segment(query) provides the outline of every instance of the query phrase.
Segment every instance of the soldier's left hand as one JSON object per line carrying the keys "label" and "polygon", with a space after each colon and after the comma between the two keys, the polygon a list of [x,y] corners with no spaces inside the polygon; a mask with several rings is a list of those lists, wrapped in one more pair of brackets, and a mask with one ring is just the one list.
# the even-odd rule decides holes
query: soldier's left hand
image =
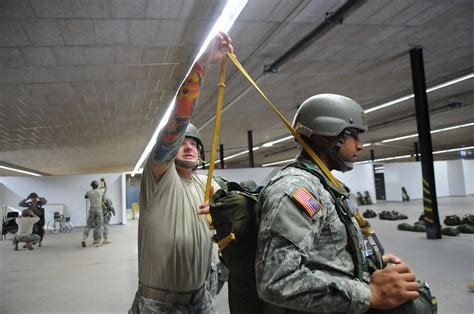
{"label": "soldier's left hand", "polygon": [[[199,206],[198,210],[198,214],[200,215],[204,214],[208,214],[210,210],[209,201],[209,200]],[[211,186],[211,196],[213,195],[215,191],[213,186]]]}

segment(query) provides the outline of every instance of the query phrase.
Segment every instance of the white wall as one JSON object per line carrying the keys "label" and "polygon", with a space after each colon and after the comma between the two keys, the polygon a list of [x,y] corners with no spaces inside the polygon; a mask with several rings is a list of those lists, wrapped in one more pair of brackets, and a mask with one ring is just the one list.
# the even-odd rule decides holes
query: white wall
{"label": "white wall", "polygon": [[335,177],[349,187],[354,194],[360,191],[363,196],[365,191],[368,191],[374,205],[376,203],[375,184],[375,180],[373,168],[373,163],[355,164],[353,170],[344,173],[337,171],[332,172]]}
{"label": "white wall", "polygon": [[447,163],[447,169],[448,177],[447,175],[449,190],[449,196],[466,196],[466,190],[465,179],[463,169],[463,160],[448,160]]}
{"label": "white wall", "polygon": [[402,201],[402,195],[401,188],[404,186],[411,199],[422,199],[422,179],[421,162],[405,162],[403,163],[390,163],[384,164],[384,175],[386,195],[386,201]]}
{"label": "white wall", "polygon": [[[433,166],[434,168],[436,191],[437,197],[456,196],[464,196],[474,192],[474,160],[451,160],[447,161],[435,161]],[[386,201],[402,201],[401,188],[404,185],[411,199],[420,199],[423,197],[422,184],[422,175],[421,162],[404,162],[400,163],[389,163],[384,165],[384,173],[386,196]]]}
{"label": "white wall", "polygon": [[469,194],[474,194],[474,160],[462,160],[463,170],[464,175],[465,191],[466,195]]}
{"label": "white wall", "polygon": [[46,198],[49,204],[64,204],[64,213],[71,215],[71,220],[75,226],[86,226],[86,200],[84,197],[86,191],[91,189],[90,184],[92,180],[98,180],[104,177],[108,187],[107,192],[107,196],[111,199],[116,210],[117,215],[112,217],[111,224],[125,223],[124,209],[122,183],[122,179],[121,174],[91,174],[87,175],[63,176],[27,177],[0,177],[0,207],[5,206],[10,206],[21,209],[17,204],[32,192],[36,192],[38,195]]}
{"label": "white wall", "polygon": [[435,181],[436,193],[437,197],[445,197],[450,196],[449,181],[449,176],[453,175],[451,174],[448,175],[448,161],[435,161],[433,166],[434,168]]}

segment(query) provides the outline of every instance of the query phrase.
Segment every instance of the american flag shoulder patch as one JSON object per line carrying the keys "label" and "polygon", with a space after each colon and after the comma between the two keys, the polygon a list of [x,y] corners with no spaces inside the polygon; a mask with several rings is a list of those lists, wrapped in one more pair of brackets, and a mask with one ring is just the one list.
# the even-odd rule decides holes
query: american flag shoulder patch
{"label": "american flag shoulder patch", "polygon": [[312,194],[302,187],[301,187],[297,189],[292,193],[291,198],[297,202],[298,204],[304,208],[309,216],[312,217],[320,210],[321,206],[319,202],[314,198]]}

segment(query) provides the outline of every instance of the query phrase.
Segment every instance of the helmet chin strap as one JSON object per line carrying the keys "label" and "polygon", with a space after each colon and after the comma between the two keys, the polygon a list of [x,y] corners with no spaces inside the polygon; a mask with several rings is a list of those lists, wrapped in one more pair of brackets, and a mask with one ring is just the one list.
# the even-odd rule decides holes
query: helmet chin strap
{"label": "helmet chin strap", "polygon": [[351,135],[345,129],[339,137],[335,146],[328,150],[327,153],[331,159],[333,163],[334,169],[337,170],[341,172],[345,172],[349,171],[353,169],[353,162],[344,160],[340,155],[339,152],[340,149],[344,144],[348,135]]}
{"label": "helmet chin strap", "polygon": [[178,167],[186,169],[193,169],[197,164],[197,163],[189,161],[187,161],[179,160],[175,159],[175,165]]}
{"label": "helmet chin strap", "polygon": [[345,172],[349,171],[353,169],[353,162],[343,160],[341,156],[339,154],[339,149],[336,145],[335,147],[327,152],[327,153],[331,160],[333,164],[334,169],[339,171],[341,172]]}

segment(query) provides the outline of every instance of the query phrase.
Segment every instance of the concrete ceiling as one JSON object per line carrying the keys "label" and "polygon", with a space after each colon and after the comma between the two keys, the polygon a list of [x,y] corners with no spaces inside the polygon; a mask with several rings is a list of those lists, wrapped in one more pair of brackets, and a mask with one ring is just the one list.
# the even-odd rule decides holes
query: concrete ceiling
{"label": "concrete ceiling", "polygon": [[[222,9],[225,1],[157,0],[2,0],[0,4],[0,161],[53,175],[129,171],[133,169],[175,93],[207,33]],[[325,20],[326,12],[334,12],[347,1],[330,0],[308,1],[250,0],[230,32],[239,60],[289,120],[303,100],[317,93],[337,93],[353,98],[367,109],[413,92],[409,52],[414,46],[423,48],[426,83],[429,87],[474,71],[474,2],[470,0],[383,0],[359,1],[344,17],[342,22],[333,25],[280,67],[277,73],[263,75],[263,68],[276,60],[288,49]],[[253,142],[256,146],[288,135],[288,131],[233,66],[228,64],[225,103],[220,140],[227,156],[247,149],[247,130],[253,130]],[[431,130],[474,122],[474,78],[428,93]],[[363,141],[371,143],[417,132],[414,100],[408,100],[387,108],[368,113],[369,132],[363,135]],[[201,131],[210,150],[219,66],[208,70],[197,111],[192,121]],[[433,151],[474,145],[474,126],[432,134]],[[369,160],[371,149],[376,159],[413,153],[416,137],[381,145],[368,146],[361,155],[361,160]],[[292,158],[298,150],[291,140],[253,152],[256,165]],[[227,167],[247,167],[249,159],[245,155],[228,161]],[[434,155],[435,159],[461,158],[459,152]],[[0,175],[19,175],[14,172],[0,169]]]}

